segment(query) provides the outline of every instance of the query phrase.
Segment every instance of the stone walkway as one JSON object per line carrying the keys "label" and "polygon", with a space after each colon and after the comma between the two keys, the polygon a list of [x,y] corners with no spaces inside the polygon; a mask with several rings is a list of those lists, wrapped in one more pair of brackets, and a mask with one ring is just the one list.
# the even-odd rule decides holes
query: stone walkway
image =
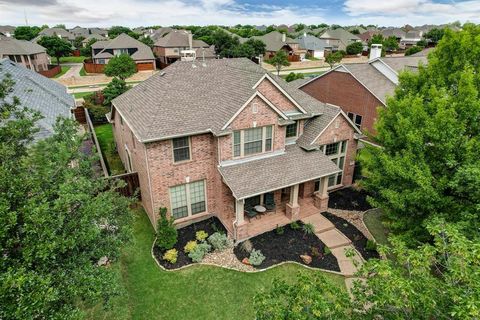
{"label": "stone walkway", "polygon": [[[364,261],[360,254],[354,248],[350,240],[337,229],[335,227],[331,222],[319,213],[302,219],[302,223],[311,223],[315,228],[315,235],[330,249],[332,253],[337,259],[341,273],[346,277],[345,281],[348,291],[352,288],[353,282],[356,278],[354,276]],[[347,252],[350,251],[354,253],[354,257],[347,257]]]}

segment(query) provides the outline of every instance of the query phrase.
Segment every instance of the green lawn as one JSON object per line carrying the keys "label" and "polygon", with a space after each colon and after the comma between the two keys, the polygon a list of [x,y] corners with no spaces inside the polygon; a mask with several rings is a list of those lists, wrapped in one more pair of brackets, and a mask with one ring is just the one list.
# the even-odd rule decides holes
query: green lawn
{"label": "green lawn", "polygon": [[85,70],[83,66],[79,72],[80,76],[86,76],[87,75]]}
{"label": "green lawn", "polygon": [[95,92],[93,91],[89,92],[83,92],[73,93],[74,97],[77,99],[82,98],[86,96],[90,95]]}
{"label": "green lawn", "polygon": [[68,56],[66,57],[61,57],[60,59],[60,63],[83,63],[83,61],[88,57],[82,56],[77,56],[79,57],[73,56]]}
{"label": "green lawn", "polygon": [[[116,299],[111,310],[105,311],[98,307],[88,311],[87,319],[167,319],[171,320],[198,319],[233,319],[237,320],[254,318],[252,304],[252,297],[262,289],[270,287],[274,278],[293,279],[298,271],[315,272],[293,264],[285,265],[264,272],[251,274],[228,270],[217,267],[203,266],[197,266],[178,271],[169,272],[161,270],[156,264],[151,256],[151,247],[154,237],[153,230],[147,217],[142,210],[138,210],[139,214],[134,224],[134,239],[132,244],[126,247],[119,264],[113,266],[119,271],[119,277],[126,291],[122,296]],[[324,272],[325,276],[333,280],[341,290],[345,290],[343,277]]]}
{"label": "green lawn", "polygon": [[372,209],[365,213],[364,218],[364,222],[370,232],[379,244],[388,245],[388,231],[382,223],[382,213],[381,209]]}
{"label": "green lawn", "polygon": [[[307,76],[308,77],[314,77],[322,74],[326,72],[324,71],[319,71],[317,72],[312,72],[306,73],[302,73],[306,79]],[[283,75],[280,75],[280,77],[282,77],[284,79],[289,75],[287,74]],[[299,72],[295,72],[293,71],[291,72],[297,73]]]}
{"label": "green lawn", "polygon": [[71,67],[69,66],[61,66],[61,72],[54,76],[56,77],[53,78],[58,78],[66,73]]}
{"label": "green lawn", "polygon": [[121,174],[125,172],[123,165],[119,156],[115,149],[115,145],[111,123],[104,124],[95,126],[95,132],[97,136],[103,154],[111,175]]}

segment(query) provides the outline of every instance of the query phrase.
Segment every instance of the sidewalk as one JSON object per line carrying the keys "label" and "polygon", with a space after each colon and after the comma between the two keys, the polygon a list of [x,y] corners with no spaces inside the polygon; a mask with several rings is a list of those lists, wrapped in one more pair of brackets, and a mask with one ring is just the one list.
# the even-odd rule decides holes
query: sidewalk
{"label": "sidewalk", "polygon": [[[68,72],[60,78],[52,79],[68,87],[75,86],[87,86],[104,85],[108,83],[112,80],[112,77],[108,77],[103,74],[94,74],[85,76],[75,75],[65,76],[70,72]],[[147,79],[159,70],[153,71],[140,71],[136,73],[131,77],[125,80],[128,82],[134,81],[139,82],[143,81]],[[68,71],[75,72],[75,70],[72,71],[73,67]],[[81,67],[77,70],[80,71]]]}

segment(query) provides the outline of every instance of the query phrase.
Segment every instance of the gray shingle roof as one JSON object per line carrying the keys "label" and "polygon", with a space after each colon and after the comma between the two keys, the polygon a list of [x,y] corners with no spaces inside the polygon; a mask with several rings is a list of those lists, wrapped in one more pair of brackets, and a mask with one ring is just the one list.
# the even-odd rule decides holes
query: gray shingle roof
{"label": "gray shingle roof", "polygon": [[39,37],[36,38],[38,38],[42,36],[51,36],[55,35],[59,36],[59,34],[62,38],[66,38],[70,40],[75,40],[75,36],[70,32],[62,28],[48,28],[43,30],[39,33]]}
{"label": "gray shingle roof", "polygon": [[353,34],[342,28],[339,28],[335,29],[331,29],[327,30],[319,36],[319,38],[324,39],[338,39],[345,46],[346,46],[353,42],[357,41],[361,41],[361,39],[357,36]]}
{"label": "gray shingle roof", "polygon": [[273,31],[269,33],[262,36],[257,36],[251,37],[251,38],[263,41],[266,45],[266,51],[277,51],[281,49],[282,47],[291,43],[293,44],[297,44],[298,42],[292,38],[286,37],[286,41],[284,43],[282,40],[283,34],[277,31]]}
{"label": "gray shingle roof", "polygon": [[138,50],[131,55],[133,60],[151,60],[155,59],[150,47],[124,33],[122,33],[112,40],[104,41],[98,41],[93,44],[91,48],[103,48],[103,50],[96,54],[93,58],[101,58],[105,50],[112,49],[120,49],[135,48]]}
{"label": "gray shingle roof", "polygon": [[427,56],[407,56],[403,57],[387,57],[380,59],[384,62],[398,73],[398,72],[402,71],[406,69],[414,69],[418,68],[419,63],[421,63],[426,64],[428,61],[426,57]]}
{"label": "gray shingle roof", "polygon": [[[209,60],[204,63],[198,61],[194,63],[178,61],[115,99],[113,103],[115,107],[128,123],[130,127],[141,141],[158,140],[180,135],[188,135],[205,132],[222,133],[222,128],[256,91],[253,86],[268,72],[246,58],[236,59]],[[321,114],[324,104],[315,99],[278,77],[270,75],[298,104],[311,114]]]}
{"label": "gray shingle roof", "polygon": [[306,150],[313,150],[318,148],[318,146],[314,144],[315,140],[318,136],[328,125],[334,118],[340,114],[340,108],[329,104],[325,104],[322,111],[323,111],[322,115],[308,120],[305,125],[303,134],[297,139],[297,144],[301,147]]}
{"label": "gray shingle roof", "polygon": [[107,38],[99,34],[90,34],[81,42],[84,43],[88,43],[90,40],[95,39],[98,41],[103,41],[108,40]]}
{"label": "gray shingle roof", "polygon": [[0,80],[5,78],[6,74],[10,74],[15,83],[13,92],[6,99],[11,99],[15,96],[20,99],[21,105],[40,112],[45,117],[38,122],[40,130],[35,137],[37,139],[45,138],[53,134],[53,127],[56,121],[57,117],[71,117],[70,109],[75,106],[75,102],[72,96],[66,92],[66,87],[37,73],[26,68],[7,59],[4,59],[0,61]]}
{"label": "gray shingle roof", "polygon": [[308,36],[301,35],[303,36],[298,37],[297,40],[300,44],[301,47],[306,49],[309,50],[321,51],[325,50],[325,48],[330,46],[331,45],[327,44],[326,39],[320,39],[316,37],[311,35],[306,35]]}
{"label": "gray shingle roof", "polygon": [[326,156],[321,152],[316,151],[308,152],[295,145],[288,145],[283,154],[227,166],[220,166],[219,170],[226,184],[232,191],[235,198],[239,199],[243,199],[263,193],[272,191],[333,174],[340,171],[338,167]]}
{"label": "gray shingle roof", "polygon": [[22,55],[36,54],[39,53],[46,52],[45,48],[35,43],[29,41],[23,40],[18,40],[13,38],[2,36],[0,34],[0,54],[7,55],[7,54]]}

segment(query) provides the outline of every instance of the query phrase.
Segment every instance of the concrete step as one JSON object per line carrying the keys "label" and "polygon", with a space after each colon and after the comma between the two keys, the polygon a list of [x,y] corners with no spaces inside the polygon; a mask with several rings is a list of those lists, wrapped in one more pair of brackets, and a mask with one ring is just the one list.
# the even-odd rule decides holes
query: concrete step
{"label": "concrete step", "polygon": [[310,216],[306,217],[302,219],[302,222],[306,224],[307,223],[314,225],[315,229],[315,233],[319,233],[335,229],[335,226],[327,219],[322,215],[318,213],[319,214],[314,214]]}
{"label": "concrete step", "polygon": [[332,229],[327,231],[316,233],[317,237],[330,249],[332,250],[339,247],[346,246],[351,244],[351,241],[349,239],[336,229]]}

